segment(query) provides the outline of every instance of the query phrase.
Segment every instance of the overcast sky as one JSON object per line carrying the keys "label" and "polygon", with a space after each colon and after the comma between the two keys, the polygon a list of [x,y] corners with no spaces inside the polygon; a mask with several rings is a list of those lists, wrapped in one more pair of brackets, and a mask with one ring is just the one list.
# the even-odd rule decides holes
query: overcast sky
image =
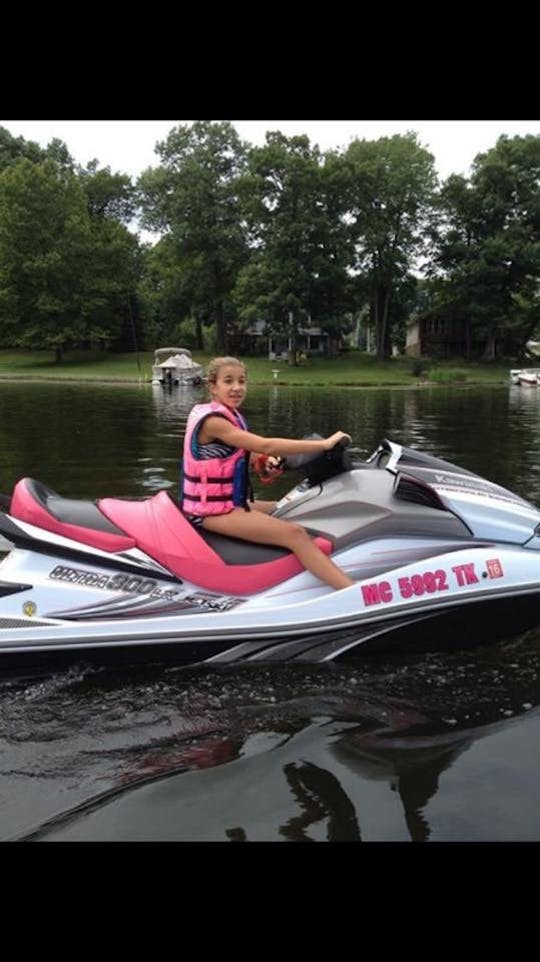
{"label": "overcast sky", "polygon": [[[312,144],[318,144],[322,151],[332,148],[346,148],[353,138],[373,139],[413,130],[418,134],[420,141],[434,156],[439,177],[444,180],[452,173],[468,174],[474,158],[477,154],[493,147],[501,134],[512,136],[530,134],[540,135],[540,120],[523,121],[466,120],[400,121],[350,120],[313,121],[273,120],[231,121],[241,138],[254,145],[263,145],[266,130],[279,130],[287,136],[307,133]],[[0,120],[0,124],[14,136],[21,136],[45,146],[55,137],[64,141],[76,162],[84,166],[95,157],[101,167],[110,166],[112,171],[137,176],[145,169],[159,162],[154,150],[156,141],[163,140],[174,126],[192,121],[128,121],[66,120],[58,121]]]}

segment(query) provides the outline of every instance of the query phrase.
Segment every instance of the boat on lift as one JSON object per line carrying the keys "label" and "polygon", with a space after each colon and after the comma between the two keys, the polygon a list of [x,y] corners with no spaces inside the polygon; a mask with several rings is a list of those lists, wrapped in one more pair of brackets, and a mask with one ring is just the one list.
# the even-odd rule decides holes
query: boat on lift
{"label": "boat on lift", "polygon": [[202,383],[203,375],[203,367],[194,361],[190,352],[187,348],[165,347],[156,349],[154,353],[154,364],[152,368],[152,384],[171,387],[182,385],[198,385]]}
{"label": "boat on lift", "polygon": [[511,383],[527,387],[537,387],[540,381],[540,369],[536,368],[532,369],[512,369],[510,373],[511,377]]}

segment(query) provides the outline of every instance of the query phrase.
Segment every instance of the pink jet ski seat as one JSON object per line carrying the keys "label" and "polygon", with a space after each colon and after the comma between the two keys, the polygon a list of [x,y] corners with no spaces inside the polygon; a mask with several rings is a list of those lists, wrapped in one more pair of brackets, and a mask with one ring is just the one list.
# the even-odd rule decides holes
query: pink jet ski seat
{"label": "pink jet ski seat", "polygon": [[[125,501],[113,499],[98,500],[98,507],[109,520],[134,538],[139,548],[179,577],[209,590],[243,595],[255,593],[280,583],[305,569],[291,552],[274,560],[248,564],[227,564],[189,522],[167,493],[163,491],[145,501]],[[315,541],[322,551],[330,555],[333,546],[327,538],[317,537]],[[245,542],[245,554],[249,555],[250,542]]]}
{"label": "pink jet ski seat", "polygon": [[83,543],[107,552],[123,551],[135,547],[135,540],[120,530],[101,513],[94,502],[64,498],[35,479],[22,477],[16,484],[14,488],[9,509],[11,516],[51,532]]}

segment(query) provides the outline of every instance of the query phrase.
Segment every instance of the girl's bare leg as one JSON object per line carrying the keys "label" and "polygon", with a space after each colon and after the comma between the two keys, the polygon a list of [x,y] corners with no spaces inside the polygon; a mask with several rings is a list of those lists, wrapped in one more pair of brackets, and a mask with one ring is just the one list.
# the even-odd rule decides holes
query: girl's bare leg
{"label": "girl's bare leg", "polygon": [[265,514],[271,514],[277,504],[277,501],[254,500],[256,501],[250,501],[249,505],[251,509],[261,512]]}
{"label": "girl's bare leg", "polygon": [[203,526],[206,530],[256,543],[282,546],[292,551],[304,567],[319,579],[337,590],[352,586],[355,582],[349,578],[316,546],[304,528],[299,525],[272,517],[258,510],[247,512],[240,508],[236,508],[228,514],[204,517]]}

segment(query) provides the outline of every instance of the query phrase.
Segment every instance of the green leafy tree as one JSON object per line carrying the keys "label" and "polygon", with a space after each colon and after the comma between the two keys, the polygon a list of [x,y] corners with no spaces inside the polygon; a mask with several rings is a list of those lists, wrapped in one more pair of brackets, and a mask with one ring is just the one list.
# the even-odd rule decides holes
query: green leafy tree
{"label": "green leafy tree", "polygon": [[57,138],[53,139],[45,149],[35,142],[27,140],[22,137],[15,137],[5,128],[0,126],[0,173],[8,167],[16,163],[22,158],[26,158],[35,163],[41,163],[47,159],[51,159],[61,166],[70,170],[74,170],[74,163],[65,143]]}
{"label": "green leafy tree", "polygon": [[161,165],[143,172],[138,184],[142,209],[142,227],[163,233],[169,242],[158,247],[155,260],[164,257],[163,273],[170,275],[171,255],[177,258],[179,274],[178,286],[182,291],[190,314],[197,318],[199,327],[209,314],[216,328],[218,349],[226,348],[231,291],[239,269],[246,260],[246,244],[241,222],[236,182],[245,162],[245,149],[231,123],[201,122],[175,127],[156,148]]}
{"label": "green leafy tree", "polygon": [[53,349],[59,361],[65,348],[87,342],[103,341],[117,336],[121,326],[120,306],[123,298],[135,285],[134,269],[137,239],[113,219],[101,221],[89,214],[87,197],[79,179],[66,165],[50,158],[38,164],[23,158],[6,168],[0,176],[0,332],[3,343],[15,346]]}
{"label": "green leafy tree", "polygon": [[129,176],[111,172],[110,167],[98,168],[98,160],[93,160],[84,168],[78,168],[77,174],[86,198],[91,236],[88,271],[91,282],[88,288],[85,309],[92,320],[93,340],[103,343],[112,340],[118,349],[135,349],[142,344],[143,337],[137,289],[142,269],[142,251],[137,238],[126,226],[134,221],[137,208],[137,193]]}
{"label": "green leafy tree", "polygon": [[380,361],[389,353],[391,305],[397,290],[411,273],[426,248],[427,232],[436,182],[434,157],[418,143],[416,134],[409,133],[375,141],[355,140],[350,144],[344,156],[349,171],[347,220],[349,224],[353,249],[350,266],[351,271],[363,277],[363,289],[367,287],[376,334],[377,356]]}
{"label": "green leafy tree", "polygon": [[5,169],[0,178],[0,318],[4,341],[14,345],[53,348],[59,357],[65,344],[83,336],[82,323],[83,284],[88,262],[89,225],[84,195],[77,179],[50,160],[36,164],[25,158]]}
{"label": "green leafy tree", "polygon": [[296,364],[296,341],[299,329],[311,321],[328,329],[340,319],[342,324],[348,307],[348,281],[345,269],[345,234],[340,221],[340,169],[334,157],[323,158],[317,146],[312,146],[306,136],[288,138],[279,132],[268,132],[264,147],[252,149],[248,156],[248,169],[239,186],[251,251],[250,261],[239,273],[234,293],[240,316],[246,322],[259,318],[265,319],[270,333],[288,337],[291,343],[290,362]]}
{"label": "green leafy tree", "polygon": [[431,271],[443,280],[436,308],[448,317],[460,319],[466,328],[468,355],[473,340],[484,342],[484,355],[490,358],[495,356],[498,344],[522,355],[525,344],[538,327],[538,308],[540,285],[540,137],[530,135],[525,137],[500,137],[494,148],[476,157],[470,179],[452,175],[443,186],[440,198],[440,222]]}
{"label": "green leafy tree", "polygon": [[348,198],[347,193],[348,174],[342,156],[337,152],[330,151],[323,155],[323,160],[319,170],[320,180],[314,218],[313,246],[311,259],[312,281],[310,301],[310,313],[314,322],[329,335],[331,340],[337,341],[354,328],[355,293],[356,285],[348,269],[350,258],[350,234],[346,219]]}
{"label": "green leafy tree", "polygon": [[135,216],[137,208],[137,191],[128,175],[117,173],[111,173],[110,167],[99,168],[99,163],[95,158],[85,168],[79,167],[77,172],[87,199],[88,212],[94,220],[111,220],[119,223],[128,224]]}
{"label": "green leafy tree", "polygon": [[142,271],[139,286],[139,294],[144,317],[145,345],[150,349],[162,344],[176,344],[175,333],[185,318],[189,316],[193,300],[199,303],[199,328],[195,336],[193,345],[183,343],[179,346],[202,348],[202,309],[198,300],[191,295],[190,282],[197,276],[196,265],[190,263],[184,271],[185,261],[180,260],[176,246],[171,235],[165,235],[155,245],[146,247],[143,254]]}

